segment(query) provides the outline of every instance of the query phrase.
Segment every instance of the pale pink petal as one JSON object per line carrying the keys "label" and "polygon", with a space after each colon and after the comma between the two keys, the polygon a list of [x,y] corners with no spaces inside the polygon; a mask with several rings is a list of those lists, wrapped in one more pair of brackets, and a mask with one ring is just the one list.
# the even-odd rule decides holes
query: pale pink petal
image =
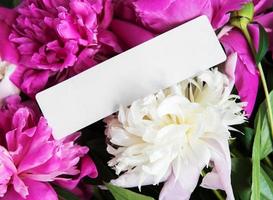
{"label": "pale pink petal", "polygon": [[180,200],[187,200],[190,198],[191,194],[197,185],[199,177],[201,172],[199,171],[197,167],[188,165],[190,164],[183,164],[182,172],[178,178],[176,178],[173,173],[165,183],[160,193],[160,195],[159,200],[171,200],[175,199]]}
{"label": "pale pink petal", "polygon": [[[1,81],[0,79],[0,108],[3,105],[4,99],[11,95],[18,94],[20,93],[19,89],[10,81],[10,77],[14,70],[15,70],[16,66],[14,65],[9,64],[5,64],[3,61],[1,64],[1,55],[0,57],[0,65],[4,64],[3,68],[7,67],[7,68],[4,73],[4,77]],[[1,24],[0,26],[1,28]],[[1,37],[0,39],[1,41]],[[0,45],[1,47],[1,43]],[[0,67],[1,69],[1,65]]]}
{"label": "pale pink petal", "polygon": [[213,162],[212,167],[213,165],[213,170],[204,177],[200,186],[210,189],[220,189],[225,191],[227,195],[227,200],[234,200],[234,197],[231,182],[231,163],[229,147],[228,141],[224,140],[221,140],[207,139],[207,143],[210,145],[212,154],[211,161]]}
{"label": "pale pink petal", "polygon": [[237,52],[233,53],[228,56],[226,61],[222,69],[221,67],[220,70],[228,76],[229,80],[229,92],[230,94],[234,86],[235,82],[235,73],[237,61],[237,53],[235,53]]}

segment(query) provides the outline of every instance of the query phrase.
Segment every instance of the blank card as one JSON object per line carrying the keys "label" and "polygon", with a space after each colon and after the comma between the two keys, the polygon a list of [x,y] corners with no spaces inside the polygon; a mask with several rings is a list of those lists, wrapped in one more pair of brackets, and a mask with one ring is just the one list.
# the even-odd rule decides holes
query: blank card
{"label": "blank card", "polygon": [[60,139],[89,125],[117,111],[120,105],[129,105],[135,100],[147,96],[181,81],[194,75],[199,72],[207,69],[225,61],[226,56],[207,17],[201,16],[136,47],[116,56],[61,83],[39,93],[36,96],[39,105],[43,113],[49,124],[53,129],[53,135],[56,139]]}

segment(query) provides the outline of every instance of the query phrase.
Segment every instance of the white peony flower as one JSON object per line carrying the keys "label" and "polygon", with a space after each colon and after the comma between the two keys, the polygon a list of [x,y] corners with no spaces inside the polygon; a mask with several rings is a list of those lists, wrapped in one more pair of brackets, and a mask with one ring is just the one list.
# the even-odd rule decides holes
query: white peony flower
{"label": "white peony flower", "polygon": [[4,99],[9,96],[15,94],[19,94],[20,91],[19,90],[10,80],[10,77],[11,75],[14,71],[16,67],[16,66],[7,62],[3,61],[2,62],[0,58],[0,108],[2,104]]}
{"label": "white peony flower", "polygon": [[132,187],[153,184],[157,184],[161,182],[166,181],[160,195],[160,200],[189,199],[192,192],[196,186],[201,172],[205,166],[210,166],[213,170],[203,178],[202,186],[208,188],[225,190],[227,194],[228,199],[234,199],[230,179],[231,163],[228,142],[230,135],[229,130],[231,125],[240,124],[245,121],[245,117],[242,111],[243,103],[237,103],[238,96],[230,95],[231,89],[228,77],[215,69],[206,71],[196,77],[184,81],[172,87],[143,99],[135,101],[129,108],[121,108],[117,116],[112,116],[105,120],[107,124],[106,134],[109,139],[108,152],[114,156],[109,162],[109,166],[113,167],[118,175],[120,175],[118,179],[112,181],[113,184],[124,187]]}

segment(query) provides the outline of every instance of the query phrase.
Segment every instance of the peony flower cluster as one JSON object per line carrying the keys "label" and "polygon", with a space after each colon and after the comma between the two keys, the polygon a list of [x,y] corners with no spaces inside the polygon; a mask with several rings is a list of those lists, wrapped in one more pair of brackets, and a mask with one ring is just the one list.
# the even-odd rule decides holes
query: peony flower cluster
{"label": "peony flower cluster", "polygon": [[[250,0],[232,0],[228,1],[224,0],[140,0],[125,0],[123,1],[117,1],[115,8],[116,12],[116,16],[112,23],[111,27],[113,31],[126,46],[128,48],[135,46],[179,25],[196,17],[201,15],[205,15],[209,18],[214,29],[223,31],[219,39],[226,51],[227,55],[237,53],[238,57],[237,61],[235,86],[242,101],[248,102],[247,106],[244,108],[249,117],[253,111],[259,84],[259,75],[252,53],[244,36],[240,31],[235,28],[226,26],[231,18],[231,12],[239,10],[243,7],[243,5],[250,2]],[[272,8],[273,0],[254,0],[255,10],[255,15],[253,21],[262,25],[269,34],[270,44],[270,49],[273,54],[273,12],[268,12]],[[257,24],[252,24],[248,27],[257,49],[259,38],[259,29]]]}
{"label": "peony flower cluster", "polygon": [[233,83],[227,76],[215,69],[203,72],[196,77],[184,81],[172,87],[134,102],[130,107],[126,108],[121,107],[117,116],[112,116],[105,120],[107,124],[106,135],[109,140],[107,151],[114,156],[109,162],[109,166],[115,169],[117,175],[121,175],[116,180],[112,180],[112,183],[123,187],[132,187],[152,184],[165,183],[160,195],[160,200],[181,199],[189,199],[191,194],[196,186],[200,175],[203,169],[207,167],[212,170],[203,179],[201,186],[207,188],[225,190],[228,200],[234,199],[230,178],[231,168],[231,162],[229,148],[229,142],[231,126],[245,122],[245,116],[242,109],[245,104],[236,102],[239,97],[230,94]]}
{"label": "peony flower cluster", "polygon": [[107,28],[111,22],[112,14],[112,4],[110,0],[100,0],[96,1],[90,0],[67,0],[63,1],[53,0],[24,0],[19,6],[12,10],[3,8],[0,9],[0,25],[4,30],[0,37],[4,45],[1,49],[0,52],[4,59],[18,65],[18,67],[12,77],[13,82],[25,93],[32,96],[46,87],[56,83],[76,74],[117,53],[121,52],[121,50],[115,36]]}
{"label": "peony flower cluster", "polygon": [[82,178],[88,175],[93,178],[97,176],[96,168],[92,160],[86,156],[89,148],[76,145],[75,141],[80,135],[78,132],[64,139],[57,141],[52,138],[52,131],[43,117],[39,118],[37,114],[37,108],[31,103],[21,103],[20,97],[16,96],[12,96],[7,98],[3,106],[0,111],[0,171],[1,175],[0,180],[0,197],[7,200],[21,199],[36,200],[41,199],[41,193],[44,199],[57,200],[57,195],[50,183],[52,182],[70,190],[74,189]]}

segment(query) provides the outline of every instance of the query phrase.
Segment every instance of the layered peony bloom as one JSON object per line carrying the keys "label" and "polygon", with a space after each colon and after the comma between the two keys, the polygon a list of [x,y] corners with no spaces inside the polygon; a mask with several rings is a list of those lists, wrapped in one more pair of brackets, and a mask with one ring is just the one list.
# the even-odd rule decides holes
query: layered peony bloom
{"label": "layered peony bloom", "polygon": [[120,175],[117,179],[112,181],[112,183],[123,187],[132,187],[153,184],[157,184],[164,181],[165,183],[160,195],[160,200],[189,199],[191,194],[196,186],[201,172],[206,166],[210,168],[212,172],[207,173],[203,179],[201,186],[206,188],[226,190],[227,199],[234,199],[230,180],[231,166],[229,147],[228,141],[230,137],[230,131],[232,125],[243,123],[245,119],[244,114],[242,111],[243,103],[235,103],[239,96],[229,95],[233,84],[226,76],[216,69],[206,71],[195,78],[186,80],[170,88],[140,100],[135,101],[129,108],[121,108],[117,116],[112,116],[105,120],[107,124],[106,134],[109,139],[108,152],[114,156],[109,162],[109,166],[113,167],[118,175]]}
{"label": "layered peony bloom", "polygon": [[[160,34],[183,23],[201,15],[206,15],[210,20],[214,28],[217,29],[226,24],[229,20],[231,11],[238,10],[241,8],[244,3],[249,2],[249,0],[233,0],[231,1],[219,0],[164,0],[125,0],[116,2],[116,18],[113,20],[111,28],[129,48],[150,38],[154,34]],[[125,32],[130,33],[129,35],[125,36]]]}
{"label": "layered peony bloom", "polygon": [[[13,63],[15,62],[19,66],[12,78],[13,82],[26,93],[30,95],[34,95],[39,91],[46,87],[82,71],[111,56],[121,51],[115,37],[107,28],[111,20],[112,14],[112,5],[110,0],[101,0],[97,1],[89,0],[67,0],[63,1],[53,0],[23,0],[21,4],[13,10],[0,8],[0,22],[3,34],[0,37],[4,45],[1,49],[0,54],[4,54],[3,58]],[[1,51],[7,51],[8,48],[8,53],[2,52]]]}
{"label": "layered peony bloom", "polygon": [[10,77],[12,73],[13,73],[16,68],[16,66],[7,62],[3,61],[0,60],[0,107],[2,106],[3,102],[3,100],[7,97],[15,94],[19,94],[20,90],[10,81]]}
{"label": "layered peony bloom", "polygon": [[[220,40],[229,56],[232,53],[236,52],[238,55],[237,67],[235,72],[236,78],[235,84],[242,101],[248,102],[248,104],[245,109],[245,110],[250,117],[253,110],[256,100],[259,84],[259,73],[255,61],[248,43],[243,34],[237,29],[233,28],[224,35]],[[270,49],[273,54],[273,12],[266,13],[268,9],[272,8],[273,2],[272,0],[261,0],[259,1],[254,1],[255,9],[254,21],[264,26],[269,35],[270,45]],[[256,50],[258,50],[259,42],[259,28],[257,24],[250,24],[248,27],[252,37]]]}
{"label": "layered peony bloom", "polygon": [[89,157],[85,156],[88,151],[88,147],[83,147],[75,144],[75,141],[80,135],[77,133],[59,141],[54,140],[51,134],[52,131],[43,117],[38,118],[36,109],[31,109],[31,104],[21,104],[19,96],[13,96],[6,99],[6,101],[0,112],[0,170],[1,174],[0,181],[0,197],[6,200],[23,199],[36,200],[41,199],[41,193],[44,199],[57,200],[57,195],[50,183],[52,182],[68,189],[74,189],[82,178],[87,175],[91,177],[96,177],[97,173],[95,165]]}

